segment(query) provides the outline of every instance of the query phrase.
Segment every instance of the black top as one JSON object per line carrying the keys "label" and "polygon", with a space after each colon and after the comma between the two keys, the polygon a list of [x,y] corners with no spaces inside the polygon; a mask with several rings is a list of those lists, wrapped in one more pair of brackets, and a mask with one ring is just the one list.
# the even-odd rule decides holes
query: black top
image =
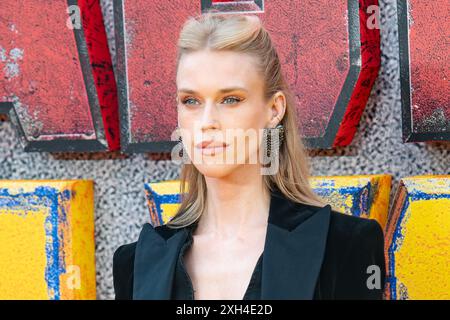
{"label": "black top", "polygon": [[[187,271],[183,262],[186,250],[190,248],[193,242],[192,234],[194,231],[197,224],[195,224],[192,228],[188,228],[188,236],[184,244],[181,249],[177,262],[173,286],[173,290],[171,299],[176,300],[194,300],[194,292],[192,283]],[[263,254],[261,254],[252,273],[248,286],[244,295],[243,300],[261,300],[261,271]]]}

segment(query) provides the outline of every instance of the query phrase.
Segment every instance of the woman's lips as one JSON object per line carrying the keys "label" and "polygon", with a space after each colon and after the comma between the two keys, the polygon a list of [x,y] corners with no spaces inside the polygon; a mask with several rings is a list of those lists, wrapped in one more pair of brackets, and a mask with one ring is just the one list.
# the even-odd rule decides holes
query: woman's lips
{"label": "woman's lips", "polygon": [[196,145],[196,147],[202,154],[209,155],[215,155],[215,154],[223,152],[229,145],[226,143],[214,143],[211,141],[204,141]]}
{"label": "woman's lips", "polygon": [[225,145],[227,146],[219,146],[213,147],[201,148],[200,150],[202,154],[207,155],[215,155],[219,153],[221,153],[229,146]]}

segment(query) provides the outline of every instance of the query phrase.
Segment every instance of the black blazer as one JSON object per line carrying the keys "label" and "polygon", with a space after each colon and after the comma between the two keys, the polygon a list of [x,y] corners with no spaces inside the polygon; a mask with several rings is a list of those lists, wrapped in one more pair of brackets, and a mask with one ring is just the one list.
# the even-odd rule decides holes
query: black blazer
{"label": "black blazer", "polygon": [[[295,203],[282,195],[278,190],[271,193],[271,199],[262,270],[261,299],[382,299],[385,283],[384,237],[382,228],[377,221],[348,215],[333,211],[330,205],[319,207]],[[179,251],[187,236],[187,228],[171,229],[165,225],[153,227],[147,222],[142,228],[138,241],[120,246],[115,252],[113,258],[113,280],[116,299],[170,299],[176,264]]]}

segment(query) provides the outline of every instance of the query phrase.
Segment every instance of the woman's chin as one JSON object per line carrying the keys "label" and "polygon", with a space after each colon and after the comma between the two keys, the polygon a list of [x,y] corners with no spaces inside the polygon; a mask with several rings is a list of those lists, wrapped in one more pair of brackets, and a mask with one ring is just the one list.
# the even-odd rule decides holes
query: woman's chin
{"label": "woman's chin", "polygon": [[235,165],[215,163],[207,164],[209,163],[201,163],[203,164],[199,164],[195,165],[195,166],[201,174],[202,174],[206,177],[215,178],[221,178],[226,176],[233,172],[238,166],[239,165]]}

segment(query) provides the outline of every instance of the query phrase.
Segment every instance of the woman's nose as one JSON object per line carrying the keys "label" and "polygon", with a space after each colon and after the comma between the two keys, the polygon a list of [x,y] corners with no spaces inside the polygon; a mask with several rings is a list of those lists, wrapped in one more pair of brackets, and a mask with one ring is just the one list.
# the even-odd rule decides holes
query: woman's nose
{"label": "woman's nose", "polygon": [[201,120],[201,125],[202,129],[215,128],[217,128],[217,126],[219,122],[219,118],[220,116],[219,111],[216,105],[213,101],[207,101],[205,104],[202,115]]}

